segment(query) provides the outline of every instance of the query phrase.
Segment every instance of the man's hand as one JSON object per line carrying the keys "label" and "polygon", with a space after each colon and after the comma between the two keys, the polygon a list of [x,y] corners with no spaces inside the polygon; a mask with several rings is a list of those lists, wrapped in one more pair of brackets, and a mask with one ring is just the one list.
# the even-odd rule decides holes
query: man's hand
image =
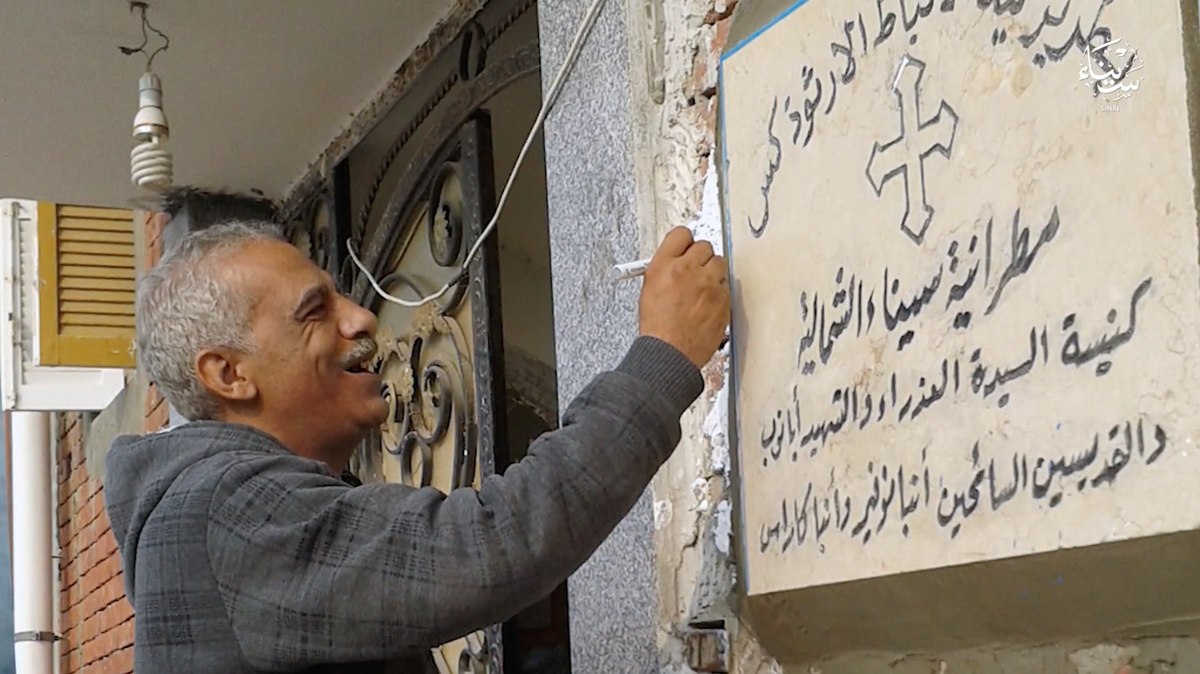
{"label": "man's hand", "polygon": [[709,242],[694,242],[690,230],[678,226],[666,236],[646,269],[639,307],[640,334],[659,339],[675,347],[699,367],[703,367],[719,347],[729,323],[731,299],[727,278],[727,269],[724,257],[716,256]]}

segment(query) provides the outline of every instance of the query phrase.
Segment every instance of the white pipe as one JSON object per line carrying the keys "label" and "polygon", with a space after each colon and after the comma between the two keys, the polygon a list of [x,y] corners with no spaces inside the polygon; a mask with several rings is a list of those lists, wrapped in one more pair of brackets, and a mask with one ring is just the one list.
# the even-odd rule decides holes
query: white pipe
{"label": "white pipe", "polygon": [[12,412],[10,417],[12,434],[13,568],[15,650],[17,674],[54,674],[54,642],[53,599],[52,592],[54,573],[51,545],[52,526],[50,415],[44,412]]}
{"label": "white pipe", "polygon": [[[57,634],[62,633],[61,619],[62,615],[61,592],[62,575],[61,570],[62,550],[57,523],[59,498],[58,450],[61,438],[57,429],[61,428],[60,422],[62,418],[62,412],[53,412],[49,414],[50,442],[49,452],[50,462],[50,507],[52,566],[53,587],[51,592],[52,604],[52,623]],[[62,674],[61,659],[64,644],[62,640],[56,640],[53,650],[53,674]]]}

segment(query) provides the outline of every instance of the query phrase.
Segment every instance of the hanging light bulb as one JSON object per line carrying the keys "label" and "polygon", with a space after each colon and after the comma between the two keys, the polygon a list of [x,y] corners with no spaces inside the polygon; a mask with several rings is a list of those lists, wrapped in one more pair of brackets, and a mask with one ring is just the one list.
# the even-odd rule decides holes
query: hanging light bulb
{"label": "hanging light bulb", "polygon": [[169,128],[162,104],[162,88],[160,78],[149,70],[141,76],[139,84],[139,109],[134,121],[133,136],[137,143],[131,152],[131,179],[134,184],[144,189],[158,192],[165,191],[173,184],[173,157],[163,144],[169,139]]}
{"label": "hanging light bulb", "polygon": [[[130,155],[131,177],[133,184],[150,191],[161,192],[170,188],[173,181],[173,158],[171,153],[164,148],[169,136],[169,128],[162,104],[162,85],[159,77],[152,72],[153,61],[156,56],[169,48],[170,40],[165,34],[150,24],[147,18],[148,5],[144,2],[130,2],[130,12],[140,11],[143,43],[136,47],[118,46],[119,50],[127,56],[140,53],[147,57],[146,70],[139,80],[139,108],[133,124],[133,138],[137,142]],[[146,51],[150,30],[162,38],[165,44],[151,53]]]}

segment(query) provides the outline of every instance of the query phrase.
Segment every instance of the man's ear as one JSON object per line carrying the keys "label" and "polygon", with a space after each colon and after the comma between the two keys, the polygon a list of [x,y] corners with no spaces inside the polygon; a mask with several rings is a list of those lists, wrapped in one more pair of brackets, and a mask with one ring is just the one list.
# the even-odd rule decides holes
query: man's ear
{"label": "man's ear", "polygon": [[258,396],[256,384],[245,376],[240,353],[221,349],[219,350],[203,350],[196,358],[195,367],[198,378],[202,385],[218,398],[232,402],[249,402]]}

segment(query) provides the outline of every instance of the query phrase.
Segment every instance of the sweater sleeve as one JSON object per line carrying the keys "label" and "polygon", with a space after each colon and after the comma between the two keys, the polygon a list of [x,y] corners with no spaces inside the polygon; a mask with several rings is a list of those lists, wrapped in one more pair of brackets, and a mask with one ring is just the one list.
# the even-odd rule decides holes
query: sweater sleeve
{"label": "sweater sleeve", "polygon": [[507,619],[550,593],[589,557],[628,512],[680,440],[680,416],[704,389],[699,370],[672,346],[642,336],[615,370],[598,375],[568,407],[559,429],[534,441],[527,456],[502,474],[484,479],[479,490],[461,489],[445,495],[432,488],[415,489],[392,483],[352,488],[297,456],[262,457],[233,464],[222,478],[210,508],[208,546],[213,569],[242,651],[254,667],[269,670],[311,665],[403,658]]}

